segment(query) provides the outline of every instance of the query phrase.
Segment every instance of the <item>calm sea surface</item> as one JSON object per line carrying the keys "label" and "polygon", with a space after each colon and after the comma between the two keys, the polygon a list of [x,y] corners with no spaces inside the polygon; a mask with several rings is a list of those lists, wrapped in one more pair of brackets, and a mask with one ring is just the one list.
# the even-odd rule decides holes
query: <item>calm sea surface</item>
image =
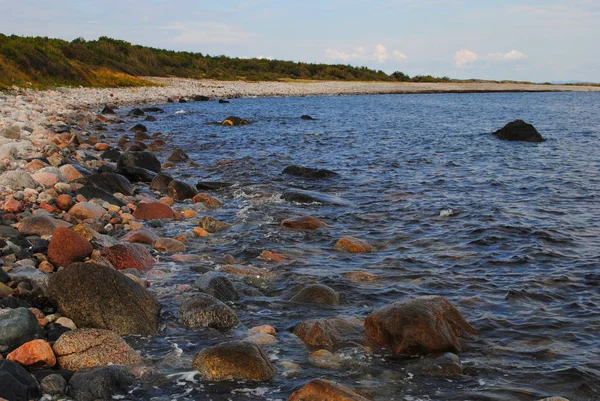
{"label": "calm sea surface", "polygon": [[[155,114],[157,121],[146,123],[150,132],[164,132],[170,147],[182,147],[199,166],[182,165],[168,172],[192,185],[199,181],[226,181],[235,186],[211,193],[222,201],[225,207],[200,213],[234,224],[231,229],[207,238],[197,238],[188,243],[188,253],[202,255],[203,262],[182,263],[163,257],[157,267],[166,274],[148,277],[163,306],[162,328],[155,337],[128,339],[166,378],[156,378],[130,395],[137,399],[172,400],[285,400],[295,390],[314,378],[325,378],[365,391],[376,400],[534,400],[553,395],[581,401],[600,400],[600,93],[518,94],[454,94],[232,99],[230,104],[203,102],[164,105],[165,114]],[[460,356],[465,373],[459,376],[435,378],[409,374],[404,360],[355,348],[343,351],[344,367],[335,371],[316,367],[307,360],[311,351],[290,332],[296,324],[307,319],[340,315],[364,317],[371,311],[386,304],[418,295],[442,295],[449,299],[481,333]],[[232,306],[243,324],[231,332],[197,329],[188,331],[179,323],[177,310],[182,294],[175,287],[191,283],[207,268],[219,270],[229,253],[241,264],[268,268],[276,274],[273,280],[249,282],[233,277],[243,298]],[[240,383],[209,384],[192,375],[191,360],[200,349],[230,339],[244,339],[247,328],[267,323],[278,329],[278,343],[264,348],[278,370],[273,381],[258,384]],[[303,284],[316,282],[328,285],[342,294],[342,306],[318,307],[291,303],[285,299]],[[538,144],[503,142],[489,133],[518,118],[531,122],[548,141]],[[280,198],[282,192],[289,187],[313,190],[345,198],[350,206],[288,203]],[[316,181],[280,174],[290,164],[329,169],[340,173],[338,178]],[[308,214],[325,221],[331,227],[308,232],[280,228],[282,219]],[[369,241],[377,250],[367,254],[343,254],[332,247],[343,234]],[[164,236],[174,236],[193,228],[192,221],[166,223],[156,229]],[[264,249],[291,255],[291,260],[277,265],[256,259]],[[213,123],[234,114],[254,122],[243,127],[222,127]],[[353,283],[342,275],[359,269],[380,279],[369,283]],[[303,368],[294,375],[285,373],[290,360]],[[302,114],[310,114],[316,121],[300,120]]]}

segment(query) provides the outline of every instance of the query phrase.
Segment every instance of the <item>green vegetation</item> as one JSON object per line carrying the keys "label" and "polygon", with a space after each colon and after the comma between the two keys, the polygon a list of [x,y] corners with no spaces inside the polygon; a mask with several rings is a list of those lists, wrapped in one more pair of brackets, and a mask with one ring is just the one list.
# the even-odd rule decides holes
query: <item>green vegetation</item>
{"label": "green vegetation", "polygon": [[418,76],[412,78],[400,71],[390,75],[363,67],[344,65],[315,64],[263,59],[246,59],[204,55],[200,53],[178,52],[134,45],[124,41],[104,37],[91,41],[76,39],[70,42],[63,40],[44,37],[32,37],[8,36],[0,34],[0,88],[32,85],[39,88],[59,85],[65,86],[109,87],[151,85],[140,77],[147,76],[202,78],[225,80],[271,81],[276,80],[337,80],[360,81],[443,82],[451,81],[446,77]]}

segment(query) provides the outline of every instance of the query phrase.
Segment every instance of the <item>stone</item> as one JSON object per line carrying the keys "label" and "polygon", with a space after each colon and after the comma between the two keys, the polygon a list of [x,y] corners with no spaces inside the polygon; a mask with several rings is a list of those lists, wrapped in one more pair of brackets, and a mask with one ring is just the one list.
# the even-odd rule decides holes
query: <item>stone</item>
{"label": "stone", "polygon": [[195,227],[193,230],[194,235],[201,237],[207,237],[213,235],[201,227]]}
{"label": "stone", "polygon": [[47,341],[39,339],[31,341],[24,344],[7,355],[6,359],[17,362],[17,363],[30,369],[43,369],[52,368],[56,363],[56,358],[49,343]]}
{"label": "stone", "polygon": [[450,376],[461,375],[463,372],[461,361],[457,355],[447,352],[449,353],[437,354],[431,354],[425,357],[409,361],[401,367],[410,374],[413,374],[427,376]]}
{"label": "stone", "polygon": [[35,268],[34,266],[23,265],[15,267],[9,274],[10,279],[16,283],[20,283],[23,282],[28,284],[32,289],[32,294],[46,296],[48,289],[48,284],[49,276]]}
{"label": "stone", "polygon": [[109,330],[91,329],[79,329],[68,331],[61,335],[56,341],[53,346],[53,350],[57,358],[57,361],[60,368],[75,371],[91,367],[104,366],[108,364],[123,365],[132,365],[140,362],[141,358],[119,335]]}
{"label": "stone", "polygon": [[5,212],[18,214],[19,213],[23,210],[24,206],[23,202],[13,199],[9,199],[4,202],[4,210]]}
{"label": "stone", "polygon": [[310,191],[293,188],[290,188],[285,190],[282,194],[281,198],[289,202],[306,203],[319,203],[328,205],[343,206],[352,206],[352,203],[346,200],[336,196],[332,195],[325,194],[314,191]]}
{"label": "stone", "polygon": [[193,197],[192,200],[195,203],[202,203],[208,207],[213,208],[217,208],[222,206],[221,202],[217,199],[205,193],[199,193]]}
{"label": "stone", "polygon": [[173,219],[175,217],[175,213],[171,207],[167,205],[160,202],[153,202],[151,203],[139,203],[133,215],[136,219],[141,220]]}
{"label": "stone", "polygon": [[341,251],[345,251],[351,253],[360,253],[371,252],[373,249],[372,245],[371,245],[365,241],[355,238],[347,236],[344,236],[337,241],[335,245],[335,249]]}
{"label": "stone", "polygon": [[8,171],[0,175],[0,186],[6,186],[10,187],[14,189],[22,189],[29,188],[34,189],[38,187],[38,183],[34,180],[28,172],[23,170],[14,170],[12,171]]}
{"label": "stone", "polygon": [[309,216],[301,216],[296,218],[286,219],[281,222],[282,227],[298,229],[308,229],[312,230],[328,226],[323,222],[313,217]]}
{"label": "stone", "polygon": [[338,176],[338,174],[330,170],[324,169],[318,169],[293,165],[292,165],[285,168],[282,172],[282,174],[287,174],[304,178],[313,179],[323,179],[330,178]]}
{"label": "stone", "polygon": [[42,394],[47,394],[51,396],[62,396],[66,394],[67,383],[64,377],[59,374],[50,374],[42,379],[40,382],[40,387]]}
{"label": "stone", "polygon": [[140,124],[138,123],[129,129],[129,131],[134,132],[144,132],[144,133],[148,131],[147,127],[142,124]]}
{"label": "stone", "polygon": [[4,297],[9,296],[14,292],[14,290],[5,284],[0,282],[0,297]]}
{"label": "stone", "polygon": [[82,261],[92,254],[93,249],[92,245],[88,241],[77,234],[71,228],[59,227],[53,234],[48,247],[48,259],[56,266],[66,266],[74,262]]}
{"label": "stone", "polygon": [[125,244],[119,244],[106,248],[101,251],[101,256],[106,257],[117,270],[122,270],[130,268],[134,268],[138,270],[143,271],[151,267],[156,262],[146,247],[142,245],[133,243],[127,243]]}
{"label": "stone", "polygon": [[31,177],[36,181],[38,185],[48,188],[52,187],[61,181],[59,176],[48,172],[39,171],[32,174]]}
{"label": "stone", "polygon": [[335,382],[323,379],[317,379],[310,382],[300,389],[294,392],[288,399],[288,401],[369,401],[369,400],[350,389]]}
{"label": "stone", "polygon": [[156,250],[160,252],[173,253],[183,253],[187,250],[185,244],[178,240],[169,238],[160,238],[154,242],[153,247]]}
{"label": "stone", "polygon": [[340,301],[339,294],[334,290],[326,285],[318,284],[312,284],[304,287],[295,294],[290,300],[291,302],[320,304],[333,305],[339,305]]}
{"label": "stone", "polygon": [[73,200],[71,196],[66,194],[60,194],[56,199],[56,206],[61,210],[65,211],[70,209],[73,205]]}
{"label": "stone", "polygon": [[371,282],[376,281],[379,279],[377,277],[371,274],[365,272],[359,271],[353,271],[344,273],[343,272],[343,276],[353,282]]}
{"label": "stone", "polygon": [[75,180],[80,179],[84,177],[84,174],[71,164],[65,164],[67,165],[60,166],[59,169],[61,172],[66,178],[68,182],[71,182]]}
{"label": "stone", "polygon": [[60,317],[55,320],[55,323],[67,328],[71,330],[73,330],[77,329],[77,327],[74,322],[70,319],[66,317],[62,316],[64,317]]}
{"label": "stone", "polygon": [[234,284],[224,274],[216,272],[206,272],[199,277],[195,282],[193,286],[199,290],[214,297],[223,302],[236,301],[240,299],[240,295]]}
{"label": "stone", "polygon": [[178,180],[172,180],[167,187],[167,195],[177,200],[182,201],[187,199],[191,199],[198,193],[193,187],[186,183]]}
{"label": "stone", "polygon": [[171,162],[181,162],[189,160],[189,156],[187,154],[183,149],[179,148],[176,148],[168,155],[167,160]]}
{"label": "stone", "polygon": [[300,118],[304,120],[315,120],[315,118],[314,118],[309,115],[302,115]]}
{"label": "stone", "polygon": [[139,108],[133,108],[128,114],[132,116],[141,117],[139,116],[144,116],[145,114],[143,110]]}
{"label": "stone", "polygon": [[201,190],[206,190],[213,191],[222,189],[230,187],[234,184],[225,182],[210,181],[201,181],[196,184],[196,189],[200,191]]}
{"label": "stone", "polygon": [[45,216],[34,216],[22,220],[18,225],[18,232],[26,236],[32,235],[39,236],[45,236],[52,235],[57,228],[62,227],[69,227],[72,225],[64,221]]}
{"label": "stone", "polygon": [[126,368],[119,366],[107,366],[88,369],[84,369],[74,374],[69,383],[68,392],[68,396],[77,401],[84,401],[107,400],[120,399],[122,394],[126,394],[130,386],[134,384],[135,378],[133,374]]}
{"label": "stone", "polygon": [[19,364],[12,361],[0,360],[0,398],[10,401],[28,401],[33,399],[37,399],[39,395],[39,391],[37,382],[31,374],[21,366]]}
{"label": "stone", "polygon": [[231,225],[227,223],[219,221],[209,216],[206,216],[201,219],[200,224],[203,229],[210,233],[215,233],[229,228]]}
{"label": "stone", "polygon": [[154,172],[141,167],[131,166],[126,166],[116,170],[116,173],[121,175],[128,179],[131,182],[135,182],[150,183],[154,179],[157,174]]}
{"label": "stone", "polygon": [[201,95],[195,95],[194,97],[193,95],[193,100],[196,101],[208,101],[211,99],[207,96]]}
{"label": "stone", "polygon": [[106,105],[105,105],[101,112],[101,114],[109,114],[113,115],[116,114],[115,112],[110,106]]}
{"label": "stone", "polygon": [[74,263],[52,275],[49,285],[49,297],[58,308],[62,315],[69,317],[79,327],[88,327],[111,330],[122,335],[130,334],[151,335],[157,331],[159,322],[160,305],[153,295],[136,283],[124,275],[108,267],[92,263]]}
{"label": "stone", "polygon": [[222,127],[223,126],[240,126],[249,124],[249,121],[239,117],[235,116],[229,116],[221,122]]}
{"label": "stone", "polygon": [[533,125],[529,124],[522,120],[516,120],[507,124],[499,130],[494,132],[493,135],[502,140],[511,141],[517,141],[534,142],[538,143],[544,141],[543,137],[538,132]]}
{"label": "stone", "polygon": [[267,381],[273,378],[275,370],[268,358],[260,346],[254,343],[245,341],[233,341],[206,348],[200,351],[195,357],[193,361],[193,368],[199,371],[203,379],[209,381]]}
{"label": "stone", "polygon": [[294,334],[300,338],[306,344],[315,347],[324,348],[331,351],[336,351],[343,348],[363,344],[365,337],[363,320],[355,317],[341,316],[334,317],[308,320],[301,323],[294,329]]}
{"label": "stone", "polygon": [[120,239],[125,242],[136,243],[151,245],[160,237],[153,231],[146,228],[142,228],[137,230],[128,232]]}
{"label": "stone", "polygon": [[152,181],[150,185],[150,189],[152,190],[159,191],[163,192],[166,191],[168,186],[170,182],[174,180],[174,178],[170,176],[163,173],[158,173]]}
{"label": "stone", "polygon": [[111,193],[108,192],[101,188],[86,184],[77,191],[77,194],[89,200],[94,199],[99,199],[108,203],[114,205],[121,207],[126,206],[125,202],[117,198]]}
{"label": "stone", "polygon": [[98,187],[111,194],[117,193],[121,193],[127,196],[132,196],[134,193],[134,188],[130,181],[125,177],[119,174],[113,173],[105,172],[101,173],[95,174],[85,178],[85,183],[91,186]]}
{"label": "stone", "polygon": [[39,324],[34,314],[26,308],[21,307],[14,309],[0,309],[0,345],[6,346],[9,350],[13,350],[27,342],[36,339],[42,338],[44,333],[42,328]]}
{"label": "stone", "polygon": [[462,352],[466,345],[465,336],[479,333],[464,318],[456,308],[442,296],[422,296],[416,298],[395,302],[370,313],[365,322],[365,330],[368,338],[380,346],[389,348],[396,354],[406,355],[410,356],[444,352]]}
{"label": "stone", "polygon": [[93,220],[100,219],[107,211],[103,208],[93,203],[87,202],[81,202],[74,205],[69,209],[68,213],[73,216],[80,220],[93,219]]}
{"label": "stone", "polygon": [[0,130],[0,136],[10,139],[16,140],[20,139],[21,133],[21,129],[19,126],[15,125],[11,125],[11,126],[4,128]]}
{"label": "stone", "polygon": [[153,153],[146,151],[126,151],[121,154],[117,162],[117,169],[129,166],[141,167],[159,174],[161,170],[161,164],[157,157]]}
{"label": "stone", "polygon": [[205,327],[219,329],[231,329],[239,324],[239,320],[234,311],[222,302],[208,294],[198,293],[200,294],[192,294],[187,297],[180,306],[179,311],[184,326],[188,328]]}

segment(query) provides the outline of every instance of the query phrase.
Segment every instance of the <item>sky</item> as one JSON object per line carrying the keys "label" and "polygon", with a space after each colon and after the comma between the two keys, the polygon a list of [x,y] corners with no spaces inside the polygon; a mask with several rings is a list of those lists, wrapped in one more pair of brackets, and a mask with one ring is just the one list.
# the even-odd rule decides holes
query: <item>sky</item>
{"label": "sky", "polygon": [[0,32],[8,35],[43,36],[70,40],[80,37],[90,40],[105,36],[147,46],[247,58],[260,57],[297,61],[365,66],[390,73],[401,71],[411,76],[420,75],[446,76],[459,79],[523,80],[537,82],[575,81],[600,82],[600,54],[597,50],[600,37],[600,0],[381,0],[306,0],[302,1],[264,0],[102,0],[56,0],[50,1],[28,0],[0,0],[3,15]]}

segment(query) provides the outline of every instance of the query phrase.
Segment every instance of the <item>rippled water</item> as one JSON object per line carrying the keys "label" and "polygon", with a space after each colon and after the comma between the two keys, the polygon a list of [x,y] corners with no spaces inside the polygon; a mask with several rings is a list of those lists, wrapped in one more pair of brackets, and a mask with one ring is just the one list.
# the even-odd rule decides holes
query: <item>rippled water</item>
{"label": "rippled water", "polygon": [[[165,105],[156,122],[146,123],[150,131],[166,133],[170,147],[182,146],[199,166],[181,166],[169,172],[194,185],[198,180],[234,182],[234,187],[212,193],[225,203],[222,209],[202,212],[233,224],[233,228],[211,237],[195,239],[188,243],[188,253],[200,255],[204,261],[192,263],[174,262],[165,255],[157,267],[166,274],[148,276],[163,306],[162,329],[154,338],[128,339],[167,379],[156,378],[132,393],[133,398],[163,400],[244,400],[283,399],[312,378],[324,377],[364,391],[377,400],[534,400],[552,395],[568,397],[571,401],[600,399],[600,112],[600,94],[575,93],[525,94],[455,94],[233,99],[229,105],[210,102]],[[407,375],[400,360],[351,348],[345,352],[348,362],[342,371],[313,367],[308,360],[310,352],[290,331],[297,323],[310,318],[338,315],[366,316],[372,310],[393,301],[424,294],[445,295],[481,333],[461,356],[465,375],[447,378],[432,378]],[[241,264],[267,268],[276,274],[272,282],[255,283],[265,296],[257,296],[244,281],[234,277],[244,296],[233,307],[243,324],[232,332],[182,328],[176,312],[182,295],[175,286],[193,282],[205,268],[219,269],[226,254],[233,255]],[[279,372],[271,382],[256,384],[240,383],[208,384],[190,375],[193,356],[204,347],[232,338],[245,338],[246,328],[268,323],[277,329],[278,344],[264,347]],[[342,306],[316,307],[291,303],[285,300],[301,283],[324,282],[343,294]],[[518,117],[532,123],[548,141],[538,144],[500,142],[489,133]],[[343,197],[351,206],[303,205],[280,200],[281,191],[290,187],[314,190]],[[313,181],[280,174],[290,164],[331,169],[341,174],[338,178]],[[370,241],[377,251],[351,256],[333,250],[333,244],[344,234]],[[322,219],[331,227],[309,232],[280,228],[281,219],[307,214]],[[350,282],[342,273],[359,269],[377,276],[380,280],[363,284]],[[256,259],[263,250],[277,250],[293,258],[278,265]],[[165,224],[157,230],[171,237],[193,227],[191,221]],[[222,127],[212,123],[236,114],[254,123],[243,127]],[[303,371],[292,377],[283,377],[283,360],[298,362]],[[302,113],[312,115],[317,121],[300,120]]]}

